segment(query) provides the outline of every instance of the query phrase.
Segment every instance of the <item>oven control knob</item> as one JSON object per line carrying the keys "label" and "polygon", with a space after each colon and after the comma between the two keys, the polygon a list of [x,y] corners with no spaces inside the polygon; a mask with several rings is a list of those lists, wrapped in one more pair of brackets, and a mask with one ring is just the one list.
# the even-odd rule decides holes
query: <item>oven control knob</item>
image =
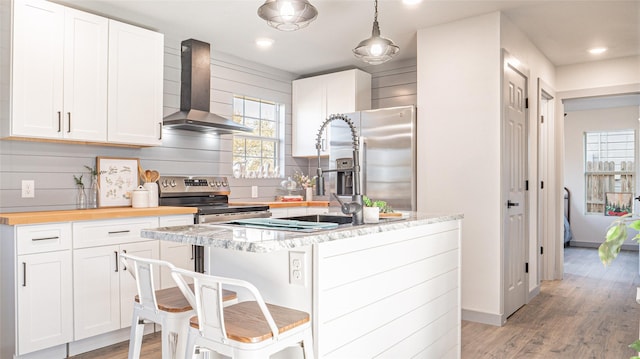
{"label": "oven control knob", "polygon": [[215,182],[213,181],[212,180],[209,184],[210,187],[214,187],[215,186]]}
{"label": "oven control knob", "polygon": [[161,183],[162,186],[166,188],[168,185],[169,185],[167,180],[165,178]]}
{"label": "oven control knob", "polygon": [[170,185],[172,187],[176,187],[176,182],[175,180],[171,180]]}
{"label": "oven control knob", "polygon": [[222,184],[221,182],[222,187],[228,187],[228,183],[223,181]]}

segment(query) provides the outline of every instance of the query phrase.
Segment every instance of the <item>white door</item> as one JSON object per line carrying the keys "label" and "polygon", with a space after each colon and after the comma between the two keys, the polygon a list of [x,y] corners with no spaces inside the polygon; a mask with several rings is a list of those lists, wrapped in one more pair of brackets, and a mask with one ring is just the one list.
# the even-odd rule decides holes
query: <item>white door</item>
{"label": "white door", "polygon": [[504,288],[505,292],[504,305],[504,311],[506,318],[526,303],[527,286],[525,269],[526,261],[526,220],[527,208],[525,192],[527,149],[526,106],[526,88],[527,78],[509,64],[504,71],[504,94],[503,105],[504,109],[503,120],[503,137],[504,146],[503,151],[504,165],[503,180],[505,185],[504,222]]}
{"label": "white door", "polygon": [[74,325],[75,331],[73,339],[77,340],[120,329],[120,311],[119,272],[118,256],[119,246],[103,246],[91,248],[77,249],[73,251],[74,293]]}
{"label": "white door", "polygon": [[[120,290],[120,327],[125,328],[131,326],[132,320],[134,299],[137,293],[138,295],[136,282],[132,275],[126,269],[119,260]],[[159,244],[157,240],[147,241],[134,243],[124,244],[120,246],[120,250],[128,254],[144,258],[159,259]],[[156,272],[154,275],[154,282],[157,286],[157,289],[160,289],[160,273]]]}
{"label": "white door", "polygon": [[18,256],[18,276],[19,280],[17,291],[18,323],[18,354],[24,354],[73,341],[73,312],[71,266],[71,250],[52,252]]}

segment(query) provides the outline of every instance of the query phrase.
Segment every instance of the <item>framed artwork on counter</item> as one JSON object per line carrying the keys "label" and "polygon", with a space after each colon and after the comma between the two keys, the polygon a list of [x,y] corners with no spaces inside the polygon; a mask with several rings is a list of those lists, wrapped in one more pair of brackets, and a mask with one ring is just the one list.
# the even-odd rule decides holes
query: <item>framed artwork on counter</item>
{"label": "framed artwork on counter", "polygon": [[131,206],[131,199],[132,191],[138,187],[139,183],[139,177],[138,173],[139,163],[139,158],[128,158],[102,157],[98,156],[96,160],[99,190],[98,207],[105,207]]}

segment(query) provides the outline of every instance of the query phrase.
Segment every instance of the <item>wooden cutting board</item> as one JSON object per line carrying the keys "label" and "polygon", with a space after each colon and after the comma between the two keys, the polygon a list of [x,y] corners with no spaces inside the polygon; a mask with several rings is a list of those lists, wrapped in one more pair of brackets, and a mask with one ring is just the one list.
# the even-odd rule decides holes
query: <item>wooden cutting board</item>
{"label": "wooden cutting board", "polygon": [[402,217],[402,213],[396,212],[392,212],[394,213],[380,213],[379,216],[381,218],[389,218]]}

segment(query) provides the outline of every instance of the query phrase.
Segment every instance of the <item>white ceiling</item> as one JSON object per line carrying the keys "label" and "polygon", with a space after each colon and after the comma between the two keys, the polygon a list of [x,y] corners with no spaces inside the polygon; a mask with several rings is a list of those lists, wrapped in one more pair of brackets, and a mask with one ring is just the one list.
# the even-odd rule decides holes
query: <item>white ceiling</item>
{"label": "white ceiling", "polygon": [[[373,0],[310,0],[319,12],[318,18],[306,28],[293,32],[282,32],[268,26],[256,13],[263,0],[57,0],[61,3],[160,31],[171,38],[182,39],[193,38],[210,43],[213,51],[220,51],[300,75],[305,75],[334,69],[364,65],[352,55],[352,48],[360,41],[370,36],[373,19]],[[489,1],[425,0],[419,5],[404,5],[401,0],[379,0],[379,20],[382,36],[390,38],[400,46],[400,53],[392,61],[416,57],[416,33],[418,29],[499,10],[515,23],[548,58],[554,65],[565,65],[604,59],[640,55],[640,1],[560,1],[538,0],[533,1],[515,0]],[[259,37],[269,37],[276,41],[270,50],[259,50],[253,42]],[[588,54],[587,48],[602,46],[610,49],[598,57]]]}

